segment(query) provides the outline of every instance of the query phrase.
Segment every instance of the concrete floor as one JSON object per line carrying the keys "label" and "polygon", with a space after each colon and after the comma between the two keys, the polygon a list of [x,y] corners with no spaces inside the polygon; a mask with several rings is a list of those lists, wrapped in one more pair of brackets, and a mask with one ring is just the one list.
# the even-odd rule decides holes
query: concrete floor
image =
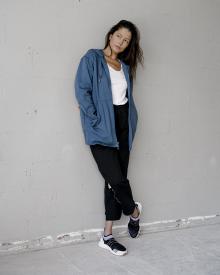
{"label": "concrete floor", "polygon": [[56,248],[13,255],[0,256],[0,275],[49,275],[102,274],[117,274],[178,275],[182,274],[187,275],[220,275],[220,223],[215,224],[205,225],[183,229],[144,234],[140,235],[138,239],[131,239],[127,237],[120,238],[120,242],[124,244],[127,248],[128,252],[126,256],[119,257],[114,255],[109,252],[98,247],[96,242],[78,244]]}

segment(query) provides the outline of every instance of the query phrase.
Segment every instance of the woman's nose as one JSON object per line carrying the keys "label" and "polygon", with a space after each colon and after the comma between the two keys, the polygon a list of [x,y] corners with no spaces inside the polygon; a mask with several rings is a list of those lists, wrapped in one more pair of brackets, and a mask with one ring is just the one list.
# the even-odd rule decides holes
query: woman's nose
{"label": "woman's nose", "polygon": [[119,41],[120,47],[123,43],[123,39],[120,39],[120,43]]}

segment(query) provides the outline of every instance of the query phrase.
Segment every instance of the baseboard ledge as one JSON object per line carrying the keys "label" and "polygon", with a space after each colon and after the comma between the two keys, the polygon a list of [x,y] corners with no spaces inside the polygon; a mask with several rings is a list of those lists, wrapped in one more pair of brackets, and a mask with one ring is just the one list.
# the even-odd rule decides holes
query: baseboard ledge
{"label": "baseboard ledge", "polygon": [[[36,239],[30,240],[24,240],[9,242],[0,243],[0,256],[19,253],[39,250],[46,249],[87,242],[96,241],[99,239],[103,232],[103,228],[99,229],[90,229],[81,231],[65,233],[60,234],[56,236],[49,235],[47,236],[42,236]],[[164,231],[181,229],[193,227],[206,225],[215,224],[220,222],[220,214],[213,214],[215,215],[203,216],[198,216],[194,217],[182,218],[175,220],[169,220],[159,221],[148,223],[141,223],[141,234],[154,233]],[[127,236],[127,223],[126,225],[114,226],[114,236],[119,237],[123,237]]]}

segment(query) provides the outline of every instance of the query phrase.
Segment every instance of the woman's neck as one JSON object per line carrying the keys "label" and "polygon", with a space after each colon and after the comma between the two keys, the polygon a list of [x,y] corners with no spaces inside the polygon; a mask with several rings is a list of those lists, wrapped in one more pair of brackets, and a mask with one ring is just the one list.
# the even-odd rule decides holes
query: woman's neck
{"label": "woman's neck", "polygon": [[107,48],[103,50],[103,51],[106,57],[107,56],[109,58],[114,59],[112,60],[117,60],[117,53],[113,52],[110,47],[111,46],[107,46]]}

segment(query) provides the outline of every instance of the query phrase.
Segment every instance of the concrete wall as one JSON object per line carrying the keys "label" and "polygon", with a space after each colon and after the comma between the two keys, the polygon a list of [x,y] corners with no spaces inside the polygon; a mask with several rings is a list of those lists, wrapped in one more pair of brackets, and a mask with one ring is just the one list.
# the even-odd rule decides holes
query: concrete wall
{"label": "concrete wall", "polygon": [[[220,1],[194,0],[149,0],[145,1],[117,0],[65,0],[44,1],[24,0],[0,0],[0,242],[33,239],[45,235],[103,227],[104,217],[103,190],[103,180],[98,171],[89,149],[84,143],[77,104],[73,94],[73,81],[80,57],[90,48],[102,48],[104,44],[104,37],[109,28],[122,18],[135,22],[141,31],[141,43],[145,56],[145,68],[138,68],[138,76],[134,88],[134,95],[139,114],[139,123],[130,161],[129,176],[135,199],[142,202],[144,209],[142,222],[149,222],[219,213],[220,169],[220,89],[220,29]],[[126,224],[127,220],[124,216],[116,225]]]}

